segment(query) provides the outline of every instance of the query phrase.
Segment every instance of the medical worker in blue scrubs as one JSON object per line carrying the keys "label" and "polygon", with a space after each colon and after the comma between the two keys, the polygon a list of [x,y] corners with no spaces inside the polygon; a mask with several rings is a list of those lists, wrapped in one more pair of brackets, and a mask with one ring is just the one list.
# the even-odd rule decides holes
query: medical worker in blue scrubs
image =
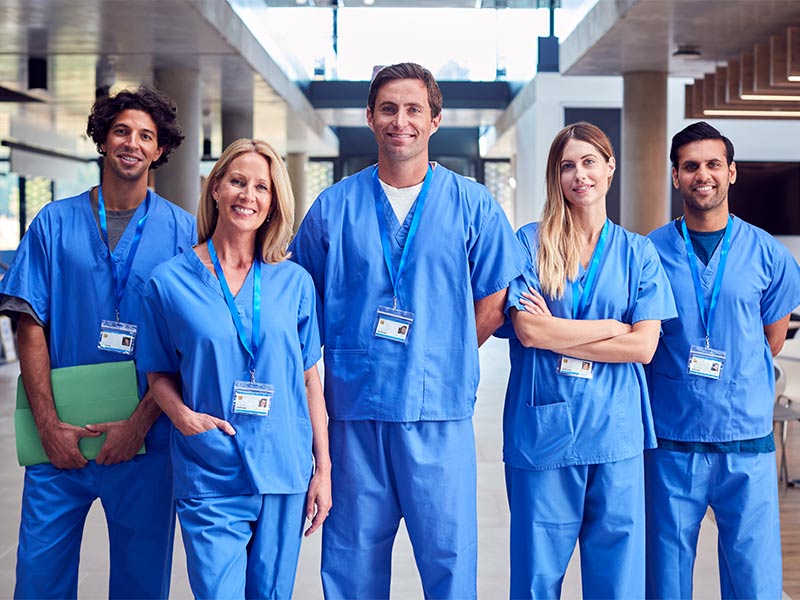
{"label": "medical worker in blue scrubs", "polygon": [[326,397],[330,419],[333,496],[335,506],[323,530],[322,577],[326,598],[388,598],[390,589],[392,545],[401,519],[405,519],[426,598],[475,598],[476,592],[477,534],[474,437],[471,419],[478,380],[478,346],[502,323],[507,284],[524,269],[524,256],[501,209],[485,188],[428,160],[428,143],[441,121],[442,94],[431,73],[413,62],[383,67],[371,84],[366,115],[378,146],[378,162],[325,190],[310,208],[291,247],[294,259],[310,271],[323,304]]}
{"label": "medical worker in blue scrubs", "polygon": [[294,218],[294,201],[285,164],[272,147],[262,140],[239,139],[230,145],[213,167],[203,187],[198,214],[198,246],[157,269],[147,285],[140,351],[156,400],[174,424],[171,443],[176,500],[186,552],[190,585],[196,598],[291,598],[305,517],[312,520],[306,536],[318,529],[331,507],[330,470],[324,400],[316,364],[320,357],[315,290],[311,278],[302,268],[286,259]]}
{"label": "medical worker in blue scrubs", "polygon": [[661,322],[677,315],[669,285],[652,242],[612,223],[606,216],[606,197],[616,166],[611,143],[601,130],[590,123],[576,123],[561,130],[551,145],[547,165],[547,196],[542,221],[524,226],[517,235],[530,256],[530,269],[510,285],[508,299],[515,336],[510,341],[511,371],[504,414],[504,456],[511,521],[511,598],[559,598],[566,568],[576,545],[580,544],[583,598],[643,598],[645,585],[643,449],[654,445],[653,427],[642,363],[649,362],[656,348]]}
{"label": "medical worker in blue scrubs", "polygon": [[776,463],[772,421],[774,398],[773,356],[782,349],[791,312],[800,304],[800,267],[786,249],[769,234],[729,213],[728,192],[737,176],[733,144],[710,124],[700,122],[690,125],[673,137],[670,154],[673,184],[684,199],[684,216],[650,233],[671,282],[680,317],[664,325],[663,335],[648,373],[659,448],[645,453],[647,505],[647,598],[691,598],[693,570],[701,521],[710,507],[714,512],[717,529],[721,597],[775,599],[782,598],[782,568]]}
{"label": "medical worker in blue scrubs", "polygon": [[[172,100],[147,88],[98,99],[89,117],[87,131],[103,156],[102,185],[80,195],[45,205],[21,241],[9,271],[0,283],[1,310],[19,318],[18,337],[22,378],[49,463],[26,467],[17,558],[15,598],[76,598],[79,556],[85,518],[95,498],[101,499],[107,523],[110,548],[109,598],[167,598],[169,590],[175,515],[168,444],[169,422],[160,412],[140,372],[141,401],[129,420],[76,427],[60,421],[54,405],[50,377],[50,369],[133,359],[129,353],[99,347],[101,329],[140,323],[143,286],[154,267],[190,247],[196,238],[193,216],[147,189],[148,172],[161,166],[183,139]],[[107,434],[97,459],[88,462],[77,449],[80,438]],[[146,454],[135,456],[145,442]]]}

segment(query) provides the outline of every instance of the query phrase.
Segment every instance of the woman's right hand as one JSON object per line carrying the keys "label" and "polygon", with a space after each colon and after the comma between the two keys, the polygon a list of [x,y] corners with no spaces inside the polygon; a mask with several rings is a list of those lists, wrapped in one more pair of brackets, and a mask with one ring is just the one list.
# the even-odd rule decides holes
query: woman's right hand
{"label": "woman's right hand", "polygon": [[200,413],[187,408],[182,412],[180,419],[172,421],[176,428],[185,436],[196,435],[217,428],[232,436],[236,434],[235,430],[229,422],[205,413]]}

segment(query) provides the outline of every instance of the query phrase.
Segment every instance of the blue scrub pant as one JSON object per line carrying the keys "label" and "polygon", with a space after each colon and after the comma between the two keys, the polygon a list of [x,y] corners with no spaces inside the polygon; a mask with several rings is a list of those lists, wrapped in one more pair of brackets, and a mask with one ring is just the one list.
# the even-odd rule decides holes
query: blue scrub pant
{"label": "blue scrub pant", "polygon": [[658,449],[645,452],[645,463],[647,502],[647,596],[654,599],[692,598],[692,579],[700,524],[709,506],[713,509],[718,529],[718,551],[721,597],[725,599],[780,599],[782,595],[782,562],[775,453],[740,453],[732,454],[679,452]]}
{"label": "blue scrub pant", "polygon": [[99,497],[105,512],[109,536],[110,556],[109,598],[168,598],[173,550],[175,512],[172,491],[172,469],[168,448],[149,443],[147,453],[126,462],[108,466],[91,461],[81,470],[60,470],[48,464],[27,467],[25,474],[16,573],[15,598],[46,598],[73,599],[77,597],[80,549],[85,519],[94,500]]}
{"label": "blue scrub pant", "polygon": [[559,598],[565,573],[577,540],[580,544],[580,552],[583,598],[622,599],[637,599],[645,597],[645,518],[642,455],[632,458],[612,463],[573,466],[537,471],[506,467],[506,482],[511,516],[510,533],[511,598]]}
{"label": "blue scrub pant", "polygon": [[305,494],[246,495],[177,500],[177,507],[186,553],[189,580],[195,599],[287,599],[292,597],[305,517]]}
{"label": "blue scrub pant", "polygon": [[418,422],[329,421],[329,434],[332,465],[333,507],[323,527],[322,554],[322,581],[326,599],[389,598],[392,548],[400,520],[404,518],[421,578],[425,598],[450,598],[467,599],[476,597],[477,541],[475,441],[472,422],[470,418],[456,421]]}

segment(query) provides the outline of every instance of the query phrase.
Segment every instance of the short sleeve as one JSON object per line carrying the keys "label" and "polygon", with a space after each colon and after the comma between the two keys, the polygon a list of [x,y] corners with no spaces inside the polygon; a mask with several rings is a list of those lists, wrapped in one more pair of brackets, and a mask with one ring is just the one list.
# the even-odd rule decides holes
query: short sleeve
{"label": "short sleeve", "polygon": [[311,207],[302,222],[296,235],[289,246],[292,260],[301,266],[311,275],[315,287],[319,296],[324,299],[325,279],[325,270],[328,247],[328,239],[323,226],[321,211],[321,201],[319,197]]}
{"label": "short sleeve", "polygon": [[154,372],[177,373],[180,369],[179,359],[176,347],[171,338],[168,320],[165,315],[158,287],[155,280],[151,278],[146,285],[142,305],[142,310],[136,346],[136,361],[138,370],[144,372]]}
{"label": "short sleeve", "polygon": [[770,253],[773,260],[768,288],[764,290],[761,301],[761,317],[763,325],[769,325],[779,320],[791,312],[800,305],[800,267],[797,262],[784,246],[774,241],[774,247]]}
{"label": "short sleeve", "polygon": [[507,287],[510,281],[522,273],[527,261],[524,252],[516,238],[506,217],[495,200],[486,192],[480,203],[483,214],[477,236],[469,250],[471,286],[474,300],[479,300]]}
{"label": "short sleeve", "polygon": [[510,316],[510,309],[513,307],[519,310],[524,310],[519,303],[522,293],[527,292],[529,288],[533,288],[541,292],[540,282],[539,282],[535,267],[535,253],[533,245],[537,241],[533,237],[529,226],[520,229],[516,234],[516,238],[526,260],[526,266],[522,273],[509,283],[508,293],[505,310],[507,316]]}
{"label": "short sleeve", "polygon": [[42,228],[41,213],[34,221],[20,242],[13,261],[7,273],[0,281],[0,295],[21,299],[31,306],[39,322],[45,324],[49,323],[50,316],[51,272],[50,257],[46,243],[46,237]]}
{"label": "short sleeve", "polygon": [[646,238],[640,238],[644,241],[643,256],[636,301],[631,314],[631,324],[647,320],[654,320],[663,321],[677,317],[677,311],[671,286],[652,241]]}
{"label": "short sleeve", "polygon": [[307,285],[303,285],[303,295],[300,303],[298,317],[298,336],[300,341],[304,372],[313,366],[321,359],[321,349],[319,328],[317,313],[318,296],[314,289],[310,279],[306,279]]}

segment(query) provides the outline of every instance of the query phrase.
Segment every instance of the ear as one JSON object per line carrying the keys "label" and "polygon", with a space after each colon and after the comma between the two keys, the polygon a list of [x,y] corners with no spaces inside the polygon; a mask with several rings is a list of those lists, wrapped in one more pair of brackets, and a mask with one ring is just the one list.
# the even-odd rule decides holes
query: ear
{"label": "ear", "polygon": [[608,175],[610,180],[612,178],[615,172],[616,168],[616,160],[614,156],[611,156],[608,161],[607,165],[609,170]]}
{"label": "ear", "polygon": [[100,151],[103,156],[105,156],[107,153],[107,148],[106,143],[102,143],[100,146]]}
{"label": "ear", "polygon": [[218,179],[214,179],[211,184],[211,191],[212,199],[215,201],[219,200],[218,199],[218,195],[219,181]]}
{"label": "ear", "polygon": [[676,168],[672,166],[671,172],[672,176],[672,180],[673,186],[675,189],[679,189],[678,172]]}
{"label": "ear", "polygon": [[733,160],[729,166],[728,165],[729,172],[729,176],[730,184],[734,184],[736,182],[737,176],[736,164]]}
{"label": "ear", "polygon": [[163,153],[163,147],[158,147],[155,153],[154,154],[153,160],[152,162],[154,163],[158,161],[162,155]]}
{"label": "ear", "polygon": [[440,112],[436,117],[432,119],[432,128],[431,135],[432,135],[438,131],[441,121],[442,117],[442,113]]}
{"label": "ear", "polygon": [[372,112],[368,106],[366,109],[366,118],[368,127],[374,132],[374,127],[373,116]]}

